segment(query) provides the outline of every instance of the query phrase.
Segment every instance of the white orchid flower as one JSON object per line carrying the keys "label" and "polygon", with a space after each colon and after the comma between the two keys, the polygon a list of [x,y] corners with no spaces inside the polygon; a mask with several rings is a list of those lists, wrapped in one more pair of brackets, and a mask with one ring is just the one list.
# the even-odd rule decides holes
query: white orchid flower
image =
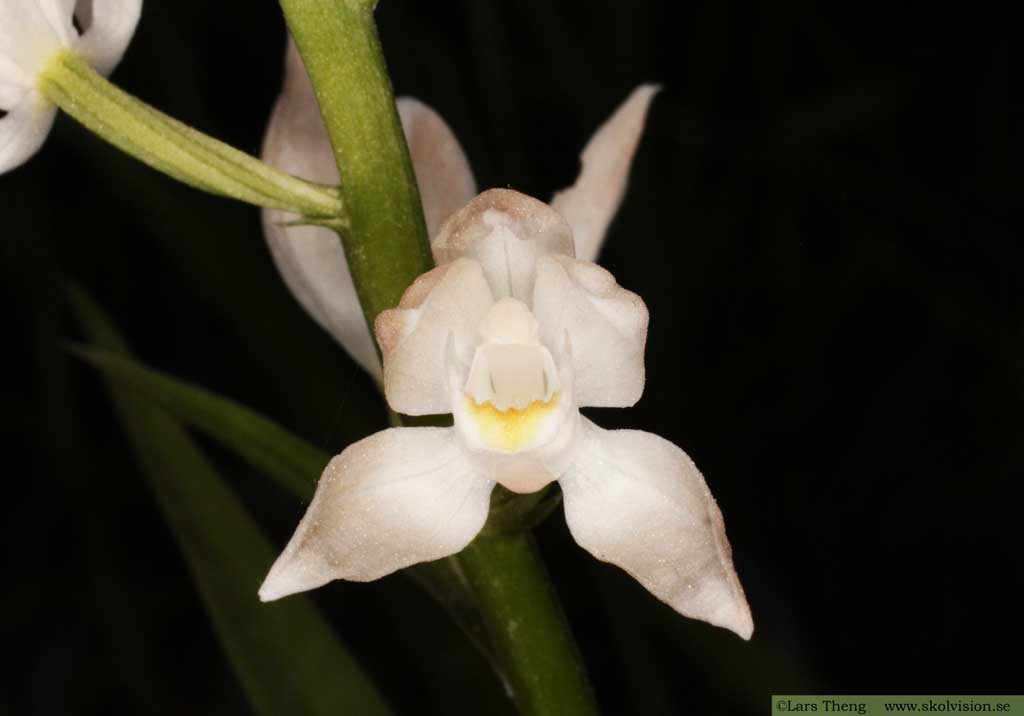
{"label": "white orchid flower", "polygon": [[58,109],[37,90],[38,80],[58,55],[64,52],[76,53],[102,74],[109,75],[120,61],[133,35],[141,13],[142,0],[0,0],[0,136],[0,174],[16,168],[36,153],[45,140],[53,124]]}
{"label": "white orchid flower", "polygon": [[433,245],[439,267],[421,276],[405,293],[398,308],[381,313],[375,329],[383,352],[385,394],[393,410],[410,415],[453,413],[452,428],[394,428],[351,445],[328,465],[306,515],[260,590],[265,601],[322,585],[332,579],[371,580],[407,566],[457,553],[477,535],[487,519],[490,494],[496,483],[516,493],[534,493],[557,479],[561,486],[568,525],[577,542],[600,559],[617,564],[679,612],[751,636],[752,620],[730,557],[721,514],[695,465],[678,447],[654,435],[637,431],[605,431],[580,415],[580,407],[627,407],[637,402],[643,390],[647,310],[638,296],[618,286],[611,274],[595,264],[575,258],[572,229],[558,211],[511,190],[487,190],[446,221]]}
{"label": "white orchid flower", "polygon": [[[439,267],[423,275],[406,291],[399,306],[378,316],[376,332],[384,357],[382,381],[391,408],[408,415],[453,413],[452,428],[393,428],[348,446],[325,470],[309,509],[259,591],[264,602],[314,588],[336,579],[369,581],[417,563],[458,553],[480,532],[487,518],[491,492],[497,483],[518,494],[536,492],[557,480],[562,488],[567,523],[577,542],[600,559],[618,565],[679,612],[751,637],[753,621],[732,562],[721,513],[694,463],[674,444],[644,431],[605,431],[580,414],[581,407],[631,407],[641,396],[645,381],[643,357],[649,315],[640,297],[620,287],[609,273],[593,262],[620,199],[654,87],[641,87],[597,134],[583,153],[583,173],[575,186],[557,195],[552,207],[510,190],[487,190],[445,220],[452,206],[475,191],[470,169],[454,137],[436,114],[415,100],[399,100]],[[351,286],[337,239],[281,225],[277,215],[267,212],[268,236],[279,265],[297,296],[328,330],[340,314],[331,312]],[[311,146],[320,145],[322,174],[306,177],[328,182],[330,154],[296,54],[290,55],[288,82],[272,121],[266,151],[299,175],[314,165],[301,158]],[[369,352],[363,366],[375,365]]]}

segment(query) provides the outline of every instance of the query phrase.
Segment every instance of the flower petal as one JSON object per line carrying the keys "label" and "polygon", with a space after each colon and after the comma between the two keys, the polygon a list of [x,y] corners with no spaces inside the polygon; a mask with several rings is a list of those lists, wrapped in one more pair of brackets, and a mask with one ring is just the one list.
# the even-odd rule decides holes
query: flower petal
{"label": "flower petal", "polygon": [[753,632],[752,616],[734,568],[721,514],[698,469],[680,448],[655,435],[638,431],[606,431],[585,420],[585,441],[573,466],[561,478],[567,524],[577,542],[599,559],[618,565],[681,614],[732,630],[746,640]]}
{"label": "flower petal", "polygon": [[[320,227],[291,225],[299,216],[266,208],[262,212],[264,231],[273,258],[289,290],[316,322],[329,332],[364,369],[380,380],[381,369],[373,339],[359,303],[342,244],[334,231]],[[306,69],[294,41],[290,37],[286,54],[284,88],[274,107],[263,145],[262,158],[279,169],[308,180],[328,184],[338,184],[339,176],[332,149]],[[409,97],[398,100],[398,108],[410,149],[431,236],[450,213],[472,199],[476,186],[461,147],[441,118],[426,105]]]}
{"label": "flower petal", "polygon": [[53,124],[56,114],[56,108],[39,93],[33,90],[24,93],[20,101],[10,107],[6,115],[0,121],[0,175],[21,165],[37,152],[45,140]]}
{"label": "flower petal", "polygon": [[543,342],[549,346],[561,345],[568,335],[574,363],[577,403],[582,407],[630,407],[642,396],[645,380],[644,353],[648,323],[648,311],[640,297],[620,287],[610,273],[596,264],[567,257],[555,255],[541,258],[537,263],[537,275],[532,308],[540,323]]}
{"label": "flower petal", "polygon": [[3,69],[2,62],[3,58],[0,56],[0,110],[5,111],[7,108],[16,106],[25,96],[30,90],[19,84],[12,81],[7,81],[2,74]]}
{"label": "flower petal", "polygon": [[[334,231],[321,227],[288,225],[299,216],[271,209],[263,209],[262,215],[265,236],[273,258],[287,286],[304,309],[368,372],[379,380],[381,375],[380,364],[369,327],[361,309],[340,239]],[[262,159],[283,171],[308,180],[328,184],[338,184],[339,177],[329,140],[309,78],[294,42],[289,38],[283,89],[273,110],[262,150]]]}
{"label": "flower petal", "polygon": [[415,98],[403,97],[397,99],[397,106],[412,161],[426,220],[429,236],[434,237],[444,222],[454,213],[470,201],[477,193],[475,180],[470,165],[458,140],[444,121],[432,108]]}
{"label": "flower petal", "polygon": [[25,72],[23,68],[5,55],[0,46],[0,108],[13,106],[15,100],[11,99],[11,93],[17,91],[19,100],[22,93],[32,87],[33,79]]}
{"label": "flower petal", "polygon": [[442,265],[461,257],[470,257],[480,262],[496,297],[513,297],[528,303],[532,296],[536,260],[541,256],[556,253],[573,255],[572,233],[564,219],[548,205],[518,192],[502,189],[493,189],[482,193],[450,218],[442,227],[433,243],[433,252],[437,263]]}
{"label": "flower petal", "polygon": [[494,483],[480,476],[456,444],[450,428],[399,428],[382,431],[348,447],[326,467],[313,500],[289,544],[272,567],[258,594],[266,602],[323,585],[336,578],[367,582],[416,563],[438,559],[462,550],[485,524]]}
{"label": "flower petal", "polygon": [[660,89],[657,85],[646,84],[638,87],[592,137],[581,154],[582,170],[574,185],[555,194],[551,205],[564,216],[572,228],[575,239],[576,257],[593,262],[598,256],[608,228],[622,201],[627,185],[629,170],[641,136],[651,101]]}
{"label": "flower petal", "polygon": [[63,48],[63,38],[51,22],[51,18],[56,20],[57,10],[54,6],[54,0],[1,0],[0,5],[0,54],[7,59],[7,63],[17,66],[30,81],[31,86],[53,56]]}
{"label": "flower petal", "polygon": [[452,410],[451,395],[448,389],[447,354],[451,343],[457,360],[468,368],[477,339],[477,329],[492,305],[493,298],[480,264],[468,259],[460,259],[453,263],[441,266],[419,277],[404,294],[398,307],[381,313],[376,320],[376,334],[383,354],[385,395],[393,410],[409,415],[448,413]]}
{"label": "flower petal", "polygon": [[80,2],[77,15],[83,21],[84,31],[74,48],[99,72],[105,75],[110,74],[121,60],[134,34],[141,15],[142,0],[87,0],[84,4]]}
{"label": "flower petal", "polygon": [[47,22],[64,47],[70,47],[77,36],[72,20],[73,13],[77,0],[36,0],[39,8],[45,17]]}

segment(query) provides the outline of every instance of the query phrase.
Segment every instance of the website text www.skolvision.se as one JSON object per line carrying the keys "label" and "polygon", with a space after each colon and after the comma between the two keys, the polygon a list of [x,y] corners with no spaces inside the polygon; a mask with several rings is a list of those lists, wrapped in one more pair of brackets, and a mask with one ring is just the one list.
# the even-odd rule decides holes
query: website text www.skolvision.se
{"label": "website text www.skolvision.se", "polygon": [[772,716],[788,714],[856,714],[860,716],[874,716],[884,714],[918,713],[925,714],[975,714],[988,713],[1009,716],[1024,716],[1024,696],[963,696],[889,695],[777,695],[772,697]]}

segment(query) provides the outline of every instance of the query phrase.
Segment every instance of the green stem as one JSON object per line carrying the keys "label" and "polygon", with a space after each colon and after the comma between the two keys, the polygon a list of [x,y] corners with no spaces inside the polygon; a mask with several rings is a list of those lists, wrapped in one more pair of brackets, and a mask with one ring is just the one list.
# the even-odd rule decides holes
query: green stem
{"label": "green stem", "polygon": [[402,294],[415,278],[434,266],[413,169],[399,119],[373,16],[374,3],[366,0],[280,0],[285,16],[311,79],[339,169],[349,224],[342,241],[363,311],[371,328],[380,311],[396,306]]}
{"label": "green stem", "polygon": [[270,207],[300,214],[307,222],[339,227],[346,224],[341,198],[336,188],[315,184],[293,177],[223,143],[211,138],[156,110],[116,87],[75,54],[65,51],[55,58],[40,78],[38,88],[50,100],[89,129],[115,146],[156,169],[196,188],[256,205]]}
{"label": "green stem", "polygon": [[[333,148],[349,223],[343,237],[347,259],[365,315],[371,328],[379,312],[395,306],[414,279],[434,266],[413,169],[400,123],[373,16],[374,0],[280,0],[289,28],[306,65]],[[522,529],[506,532],[503,527],[483,534],[451,561],[470,586],[486,630],[485,641],[494,645],[499,669],[521,713],[529,715],[581,716],[595,714],[596,708],[575,643],[532,540]]]}
{"label": "green stem", "polygon": [[522,714],[532,716],[589,716],[598,712],[579,654],[560,605],[529,532],[514,532],[495,537],[479,537],[456,557],[471,585],[512,696]]}

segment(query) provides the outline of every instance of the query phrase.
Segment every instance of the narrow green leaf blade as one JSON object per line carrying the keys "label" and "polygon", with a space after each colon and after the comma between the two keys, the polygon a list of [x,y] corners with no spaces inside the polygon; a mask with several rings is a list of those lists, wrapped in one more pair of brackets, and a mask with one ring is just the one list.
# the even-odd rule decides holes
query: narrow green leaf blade
{"label": "narrow green leaf blade", "polygon": [[[330,626],[306,597],[294,597],[272,605],[260,604],[255,593],[276,552],[250,516],[178,422],[161,409],[112,381],[109,388],[118,414],[187,563],[218,636],[256,712],[264,716],[362,714],[383,715],[392,713],[372,683],[334,636]],[[92,343],[108,351],[126,352],[129,348],[97,306],[81,291],[71,290],[71,302]]]}
{"label": "narrow green leaf blade", "polygon": [[[316,482],[331,457],[267,418],[238,403],[181,380],[152,369],[115,350],[75,347],[74,352],[123,389],[144,397],[190,427],[198,429],[233,451],[303,502],[311,498]],[[471,640],[499,671],[471,590],[454,557],[410,567],[403,572],[439,602]]]}
{"label": "narrow green leaf blade", "polygon": [[209,435],[279,483],[285,489],[302,501],[310,499],[317,480],[329,461],[331,456],[249,408],[197,386],[152,369],[115,350],[89,347],[73,349],[76,354],[102,372],[109,379],[154,403],[182,422]]}

